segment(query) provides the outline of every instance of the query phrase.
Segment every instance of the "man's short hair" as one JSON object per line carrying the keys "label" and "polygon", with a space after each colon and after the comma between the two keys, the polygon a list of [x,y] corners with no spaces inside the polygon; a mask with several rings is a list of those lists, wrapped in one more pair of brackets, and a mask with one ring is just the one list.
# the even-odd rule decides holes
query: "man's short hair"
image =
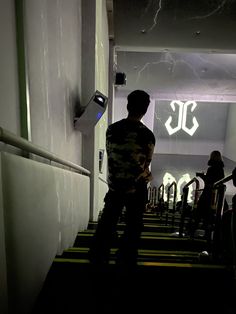
{"label": "man's short hair", "polygon": [[128,95],[127,100],[128,100],[127,107],[128,112],[134,115],[144,115],[146,112],[148,108],[150,102],[150,98],[149,94],[142,90],[135,90]]}

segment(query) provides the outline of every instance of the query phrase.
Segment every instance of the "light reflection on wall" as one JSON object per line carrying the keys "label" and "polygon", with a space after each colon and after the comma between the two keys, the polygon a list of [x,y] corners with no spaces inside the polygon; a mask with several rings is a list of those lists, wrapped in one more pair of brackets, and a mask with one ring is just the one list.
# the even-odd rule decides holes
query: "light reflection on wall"
{"label": "light reflection on wall", "polygon": [[[163,183],[165,188],[164,193],[164,201],[168,200],[167,199],[167,191],[168,187],[172,182],[176,182],[177,184],[177,196],[176,201],[180,201],[181,199],[182,189],[184,186],[184,185],[188,183],[191,179],[190,175],[187,173],[183,174],[179,180],[178,179],[178,183],[175,178],[171,173],[168,172],[167,171],[163,177]],[[189,186],[188,201],[190,204],[193,200],[192,196],[193,192],[193,186]],[[171,195],[170,199],[173,200],[173,193],[171,193]]]}

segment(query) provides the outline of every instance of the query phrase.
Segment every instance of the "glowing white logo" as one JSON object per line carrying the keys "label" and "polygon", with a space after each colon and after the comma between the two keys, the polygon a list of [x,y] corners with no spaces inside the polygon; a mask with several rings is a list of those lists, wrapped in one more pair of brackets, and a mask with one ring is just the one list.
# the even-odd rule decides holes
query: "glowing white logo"
{"label": "glowing white logo", "polygon": [[[173,175],[167,172],[166,172],[163,178],[163,183],[165,187],[164,194],[164,199],[166,202],[167,198],[167,191],[168,187],[172,182],[176,182],[177,184],[177,196],[176,201],[182,200],[181,199],[181,195],[183,186],[188,183],[191,179],[190,175],[187,173],[183,175],[182,176],[179,180],[178,183]],[[192,197],[193,187],[189,185],[188,202],[192,203]]]}
{"label": "glowing white logo", "polygon": [[173,182],[176,182],[176,180],[170,173],[166,172],[163,178],[163,183],[165,188],[164,191],[164,199],[166,202],[167,198],[167,189],[169,185]]}
{"label": "glowing white logo", "polygon": [[[183,175],[182,176],[179,180],[177,184],[177,201],[181,200],[181,193],[182,189],[184,186],[184,185],[188,183],[191,179],[190,175],[187,173]],[[193,186],[191,185],[187,188],[189,189],[188,198],[188,202],[192,202],[192,200]]]}
{"label": "glowing white logo", "polygon": [[191,136],[194,134],[199,125],[195,117],[193,117],[193,121],[192,119],[193,124],[192,128],[188,128],[186,125],[187,117],[188,106],[192,105],[191,112],[193,112],[197,105],[198,104],[194,101],[188,101],[184,103],[184,102],[177,100],[175,100],[170,103],[170,105],[173,111],[175,111],[176,107],[175,108],[176,103],[179,107],[178,123],[176,127],[173,128],[171,125],[172,119],[171,115],[165,123],[166,128],[170,136],[171,135],[182,129]]}

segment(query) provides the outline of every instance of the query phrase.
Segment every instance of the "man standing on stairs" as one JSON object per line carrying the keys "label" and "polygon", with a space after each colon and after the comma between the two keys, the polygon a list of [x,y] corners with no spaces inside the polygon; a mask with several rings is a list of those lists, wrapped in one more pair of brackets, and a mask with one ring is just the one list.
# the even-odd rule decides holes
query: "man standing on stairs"
{"label": "man standing on stairs", "polygon": [[109,189],[104,199],[104,208],[95,233],[89,253],[91,263],[96,264],[104,264],[108,263],[110,250],[112,243],[113,237],[116,231],[116,225],[124,207],[125,207],[125,220],[126,224],[124,234],[120,242],[117,257],[117,263],[132,266],[136,264],[138,245],[139,240],[142,229],[142,217],[147,201],[147,184],[152,178],[149,166],[151,162],[155,144],[155,138],[153,132],[146,127],[141,121],[142,117],[146,114],[150,101],[150,97],[145,91],[139,90],[135,90],[128,95],[127,100],[128,100],[127,107],[128,114],[127,118],[114,123],[109,126],[106,133],[106,147],[108,158],[108,183]]}

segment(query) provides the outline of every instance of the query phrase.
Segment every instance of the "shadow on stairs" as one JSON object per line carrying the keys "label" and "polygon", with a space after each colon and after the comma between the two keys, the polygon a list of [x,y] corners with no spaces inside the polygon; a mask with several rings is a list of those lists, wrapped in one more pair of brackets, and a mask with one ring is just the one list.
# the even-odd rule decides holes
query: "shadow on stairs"
{"label": "shadow on stairs", "polygon": [[[121,269],[115,263],[115,257],[116,247],[115,242],[111,251],[110,264],[101,268],[96,268],[88,263],[87,255],[89,246],[96,224],[91,222],[86,231],[78,234],[74,247],[65,251],[62,256],[57,256],[52,265],[32,314],[38,314],[53,313],[57,314],[84,313],[99,313],[103,314],[124,313],[186,313],[231,314],[236,313],[234,306],[234,280],[233,271],[224,264],[216,264],[211,260],[206,258],[203,260],[199,258],[199,253],[206,249],[206,241],[199,239],[193,241],[187,238],[174,238],[173,233],[154,216],[147,215],[141,239],[137,267],[132,269]],[[118,238],[122,232],[123,224],[118,225]]]}

